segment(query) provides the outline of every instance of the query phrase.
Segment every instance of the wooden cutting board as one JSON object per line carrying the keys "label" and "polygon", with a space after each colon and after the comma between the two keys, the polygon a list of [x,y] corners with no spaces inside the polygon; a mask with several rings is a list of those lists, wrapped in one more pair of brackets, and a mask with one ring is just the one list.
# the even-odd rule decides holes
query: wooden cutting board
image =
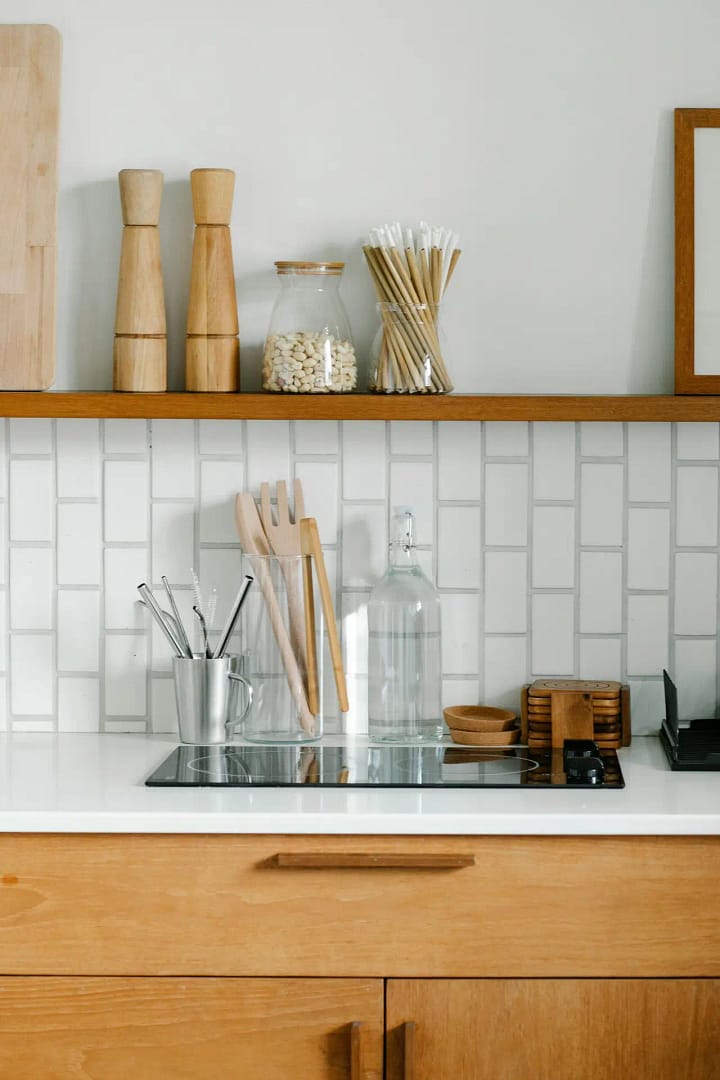
{"label": "wooden cutting board", "polygon": [[0,390],[41,390],[50,387],[55,376],[56,213],[61,38],[57,30],[48,25],[4,25],[0,27]]}

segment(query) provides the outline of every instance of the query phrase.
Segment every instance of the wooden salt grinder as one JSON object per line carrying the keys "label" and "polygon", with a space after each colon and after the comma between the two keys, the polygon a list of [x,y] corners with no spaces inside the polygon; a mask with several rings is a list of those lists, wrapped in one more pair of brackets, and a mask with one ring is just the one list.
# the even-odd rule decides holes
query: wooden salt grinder
{"label": "wooden salt grinder", "polygon": [[113,387],[115,391],[162,392],[167,389],[167,349],[166,320],[158,224],[163,184],[163,173],[157,170],[125,169],[118,174],[124,227],[123,231],[116,307],[113,358]]}
{"label": "wooden salt grinder", "polygon": [[195,223],[186,342],[186,390],[198,392],[233,392],[239,390],[239,333],[230,225],[235,173],[227,169],[196,169],[191,172],[191,185]]}

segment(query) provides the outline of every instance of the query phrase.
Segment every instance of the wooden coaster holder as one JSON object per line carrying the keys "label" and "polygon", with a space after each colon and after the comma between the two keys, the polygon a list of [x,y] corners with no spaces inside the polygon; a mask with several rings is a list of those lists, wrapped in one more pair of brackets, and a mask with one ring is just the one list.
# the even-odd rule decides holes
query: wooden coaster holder
{"label": "wooden coaster holder", "polygon": [[532,748],[542,749],[561,748],[565,739],[594,739],[600,748],[615,749],[631,744],[630,688],[626,685],[606,680],[540,679],[523,687],[521,701],[521,741]]}

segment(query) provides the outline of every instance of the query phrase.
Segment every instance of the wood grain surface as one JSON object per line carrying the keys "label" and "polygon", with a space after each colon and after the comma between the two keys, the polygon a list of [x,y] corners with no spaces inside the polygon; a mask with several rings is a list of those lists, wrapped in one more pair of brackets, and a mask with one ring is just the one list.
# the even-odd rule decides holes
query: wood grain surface
{"label": "wood grain surface", "polygon": [[42,25],[0,25],[0,238],[0,390],[45,390],[55,379],[56,218],[61,38],[53,27]]}
{"label": "wood grain surface", "polygon": [[355,1069],[352,1080],[382,1080],[383,983],[379,980],[285,979],[0,978],[0,1076],[21,1080],[225,1080],[256,1077],[268,1080],[346,1080],[351,1076],[352,1024],[362,1023],[362,1066]]}
{"label": "wood grain surface", "polygon": [[387,985],[388,1080],[400,1080],[409,1073],[403,1071],[403,1025],[409,1021],[416,1022],[412,1044],[414,1080],[650,1080],[718,1080],[720,1076],[720,980],[440,980],[391,980]]}
{"label": "wood grain surface", "polygon": [[[720,837],[411,837],[160,835],[5,835],[0,838],[0,974],[525,977],[537,976],[720,977]],[[476,865],[455,869],[278,868],[277,855],[311,851],[338,854],[473,855]],[[622,800],[621,792],[592,794]]]}

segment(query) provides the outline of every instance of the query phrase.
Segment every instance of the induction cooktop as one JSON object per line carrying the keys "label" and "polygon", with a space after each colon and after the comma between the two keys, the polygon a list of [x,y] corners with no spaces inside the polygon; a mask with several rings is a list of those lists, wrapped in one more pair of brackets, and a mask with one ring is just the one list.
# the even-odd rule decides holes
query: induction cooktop
{"label": "induction cooktop", "polygon": [[299,786],[377,788],[441,788],[586,787],[623,788],[624,782],[615,750],[601,749],[591,742],[567,742],[564,749],[540,751],[525,747],[499,748],[475,748],[441,744],[430,746],[389,745],[375,746],[295,746],[226,744],[212,746],[178,745],[145,782],[147,786],[232,787],[295,787]]}

